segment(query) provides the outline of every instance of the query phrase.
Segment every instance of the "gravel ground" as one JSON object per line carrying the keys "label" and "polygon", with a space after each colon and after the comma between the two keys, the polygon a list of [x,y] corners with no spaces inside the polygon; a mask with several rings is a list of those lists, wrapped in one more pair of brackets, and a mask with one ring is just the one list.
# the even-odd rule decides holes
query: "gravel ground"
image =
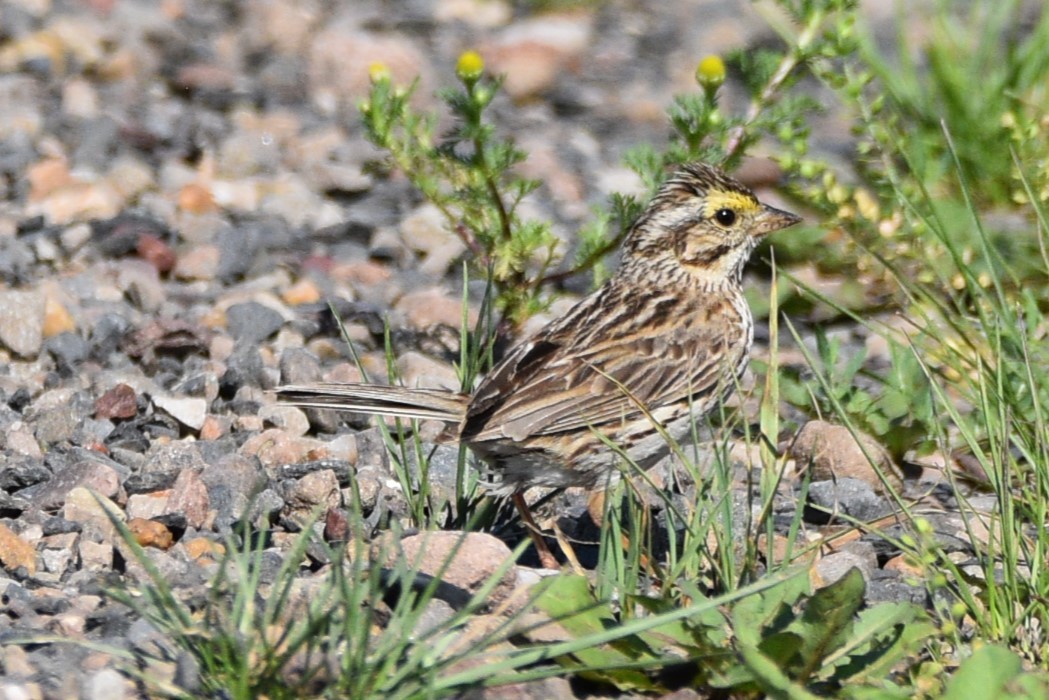
{"label": "gravel ground", "polygon": [[[496,117],[530,155],[523,171],[545,182],[528,206],[572,246],[572,233],[610,192],[639,189],[620,157],[633,144],[665,140],[664,108],[674,93],[689,91],[697,58],[772,40],[746,0],[602,3],[600,11],[528,15],[501,1],[245,0],[2,0],[0,12],[0,643],[47,632],[93,645],[3,645],[0,698],[113,698],[141,696],[113,649],[148,654],[157,632],[103,594],[108,585],[144,575],[130,563],[109,517],[124,520],[175,589],[198,591],[214,572],[216,547],[242,517],[267,519],[276,532],[295,532],[316,507],[343,512],[352,470],[364,495],[365,514],[373,524],[404,518],[404,496],[394,487],[382,437],[375,427],[354,419],[278,405],[269,391],[281,381],[354,380],[360,376],[326,308],[338,309],[373,381],[386,379],[383,321],[391,323],[400,373],[408,384],[454,386],[458,339],[461,245],[403,179],[377,180],[362,169],[378,153],[365,141],[355,115],[371,61],[382,60],[403,83],[419,75],[419,105],[434,105],[432,90],[450,82],[457,53],[477,47],[495,71],[509,75]],[[811,423],[793,448],[799,461],[818,464],[810,500],[865,520],[885,516],[892,508],[851,437],[832,426]],[[857,565],[870,581],[870,599],[923,599],[923,591],[905,583],[906,565],[881,543],[858,539],[824,555],[812,568],[817,581],[831,581]],[[491,571],[506,545],[478,534],[478,545],[455,571]],[[840,152],[849,132],[831,116],[814,116],[825,152]],[[558,509],[563,530],[581,527],[580,496],[568,493]],[[450,488],[455,453],[438,452],[433,489]],[[960,529],[946,494],[933,521],[944,536]],[[788,518],[797,507],[793,479],[786,479],[777,515]],[[523,698],[573,694],[567,683],[522,689]],[[906,475],[909,488],[933,489],[936,471]],[[742,107],[741,91],[730,82],[723,93],[727,109]],[[805,516],[814,538],[829,524],[813,509]],[[526,556],[510,584],[533,581]],[[759,160],[748,167],[757,185],[768,168]],[[568,281],[567,299],[585,289],[586,280]],[[859,331],[847,331],[851,344],[867,342]]]}

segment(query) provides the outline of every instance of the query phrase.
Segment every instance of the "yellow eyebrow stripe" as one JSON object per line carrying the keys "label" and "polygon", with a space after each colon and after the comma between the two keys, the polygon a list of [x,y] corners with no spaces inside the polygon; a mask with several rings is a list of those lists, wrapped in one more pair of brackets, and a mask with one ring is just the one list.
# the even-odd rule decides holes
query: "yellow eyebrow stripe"
{"label": "yellow eyebrow stripe", "polygon": [[760,208],[757,202],[752,198],[742,193],[736,192],[721,192],[713,191],[708,193],[706,200],[705,216],[710,217],[718,210],[724,208],[728,208],[733,210],[740,214],[744,214],[756,212]]}

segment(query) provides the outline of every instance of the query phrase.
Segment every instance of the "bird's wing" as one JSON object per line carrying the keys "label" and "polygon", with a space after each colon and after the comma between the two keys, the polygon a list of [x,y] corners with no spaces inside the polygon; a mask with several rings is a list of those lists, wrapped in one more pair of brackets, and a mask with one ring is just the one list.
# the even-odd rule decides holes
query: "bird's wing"
{"label": "bird's wing", "polygon": [[541,337],[519,348],[485,381],[468,410],[461,437],[472,442],[509,438],[520,442],[532,435],[545,435],[614,423],[690,396],[700,410],[705,409],[705,399],[723,390],[739,362],[739,354],[728,352],[728,337],[723,327],[672,329],[656,325],[648,335],[633,327],[582,348],[565,337]]}

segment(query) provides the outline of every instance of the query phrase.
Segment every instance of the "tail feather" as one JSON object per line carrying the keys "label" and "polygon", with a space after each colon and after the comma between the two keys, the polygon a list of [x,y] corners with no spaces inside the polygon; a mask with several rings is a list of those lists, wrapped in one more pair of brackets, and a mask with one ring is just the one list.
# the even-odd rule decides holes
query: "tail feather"
{"label": "tail feather", "polygon": [[320,383],[307,385],[286,385],[277,388],[276,392],[281,401],[304,408],[322,408],[424,420],[430,419],[448,422],[460,422],[464,417],[469,399],[467,395],[444,390],[363,384]]}

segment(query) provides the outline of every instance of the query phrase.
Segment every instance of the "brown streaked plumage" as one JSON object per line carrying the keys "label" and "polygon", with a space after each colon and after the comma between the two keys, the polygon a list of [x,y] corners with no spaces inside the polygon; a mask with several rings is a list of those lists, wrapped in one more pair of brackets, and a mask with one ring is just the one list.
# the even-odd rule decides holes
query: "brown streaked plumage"
{"label": "brown streaked plumage", "polygon": [[616,473],[617,451],[607,445],[612,443],[644,469],[668,453],[667,441],[652,420],[656,420],[675,441],[687,437],[692,419],[709,411],[730,392],[746,365],[753,337],[753,322],[740,285],[743,267],[761,237],[799,222],[798,216],[761,204],[749,189],[712,166],[697,163],[684,166],[666,181],[624,241],[620,268],[603,286],[513,350],[485,378],[472,396],[442,391],[368,385],[333,385],[287,386],[277,389],[282,399],[299,405],[448,421],[456,437],[489,464],[499,492],[516,493],[532,486],[603,486]]}

